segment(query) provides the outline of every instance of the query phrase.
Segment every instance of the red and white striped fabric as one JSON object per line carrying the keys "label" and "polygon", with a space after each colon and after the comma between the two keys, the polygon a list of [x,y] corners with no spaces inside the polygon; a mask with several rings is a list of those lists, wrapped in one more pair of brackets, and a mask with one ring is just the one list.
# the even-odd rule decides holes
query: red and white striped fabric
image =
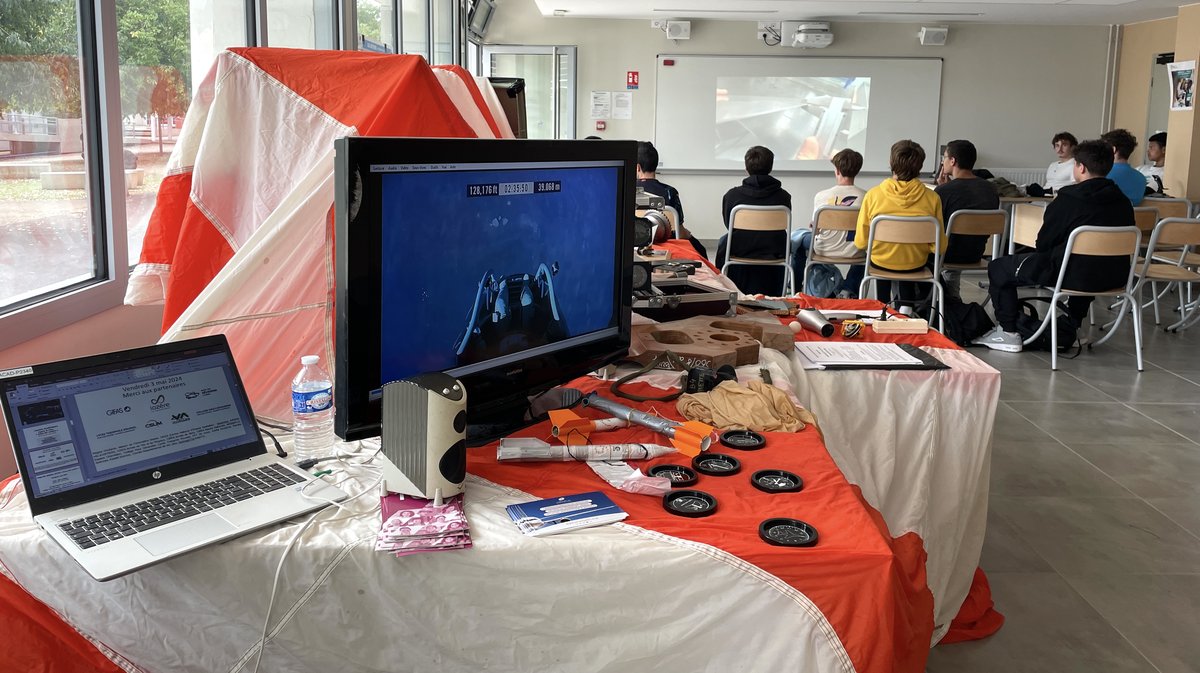
{"label": "red and white striped fabric", "polygon": [[252,48],[228,50],[219,56],[197,92],[169,165],[125,301],[133,305],[164,301],[164,341],[222,332],[228,336],[258,415],[279,420],[288,417],[287,387],[300,353],[318,353],[332,363],[333,273],[332,266],[333,140],[350,135],[476,137],[476,130],[494,138],[500,130],[474,81],[453,70],[432,70],[421,57],[307,50]]}

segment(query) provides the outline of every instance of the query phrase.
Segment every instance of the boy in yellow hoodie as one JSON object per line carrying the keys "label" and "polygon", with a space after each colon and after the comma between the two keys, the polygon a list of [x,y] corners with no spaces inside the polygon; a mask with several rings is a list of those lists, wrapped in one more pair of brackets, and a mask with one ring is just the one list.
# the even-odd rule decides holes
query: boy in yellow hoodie
{"label": "boy in yellow hoodie", "polygon": [[[869,228],[873,218],[879,215],[914,216],[935,216],[940,224],[939,249],[944,251],[946,244],[941,199],[933,190],[926,187],[918,178],[925,159],[925,153],[920,145],[911,140],[900,140],[891,147],[889,164],[893,175],[867,192],[861,201],[854,244],[860,249],[867,249]],[[933,244],[920,244],[875,243],[870,262],[873,266],[892,271],[903,272],[919,270],[932,263]],[[904,300],[920,300],[917,283],[900,282],[898,290]],[[891,298],[891,282],[877,280],[878,285],[877,296],[885,302]]]}

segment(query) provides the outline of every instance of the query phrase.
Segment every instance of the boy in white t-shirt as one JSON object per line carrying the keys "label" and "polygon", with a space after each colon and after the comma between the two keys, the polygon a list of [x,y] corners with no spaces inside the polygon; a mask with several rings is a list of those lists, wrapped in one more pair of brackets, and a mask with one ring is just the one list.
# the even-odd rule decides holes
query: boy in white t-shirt
{"label": "boy in white t-shirt", "polygon": [[1075,160],[1073,156],[1074,150],[1078,143],[1077,139],[1069,132],[1064,131],[1056,134],[1052,140],[1052,145],[1058,157],[1057,161],[1048,166],[1044,188],[1055,191],[1063,187],[1074,184],[1074,172]]}
{"label": "boy in white t-shirt", "polygon": [[[816,210],[825,205],[853,206],[866,193],[853,183],[863,164],[862,154],[850,149],[842,149],[831,158],[836,180],[836,185],[817,193],[814,198],[814,221],[816,216]],[[827,230],[820,232],[815,244],[815,252],[822,255],[850,257],[859,253],[853,242],[854,232],[848,232]],[[810,229],[797,229],[792,232],[791,251],[794,276],[798,286],[804,282],[803,276],[806,259],[813,237],[810,223]],[[862,265],[851,266],[844,283],[837,293],[838,297],[856,297],[865,269]]]}

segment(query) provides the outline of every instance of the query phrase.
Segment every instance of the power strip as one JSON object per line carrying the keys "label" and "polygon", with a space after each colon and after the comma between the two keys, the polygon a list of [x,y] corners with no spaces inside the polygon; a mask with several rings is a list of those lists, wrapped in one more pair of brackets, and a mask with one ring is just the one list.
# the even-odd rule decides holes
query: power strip
{"label": "power strip", "polygon": [[877,333],[882,334],[926,334],[929,328],[927,320],[918,318],[912,319],[903,319],[891,318],[885,321],[875,321],[872,325],[873,330]]}

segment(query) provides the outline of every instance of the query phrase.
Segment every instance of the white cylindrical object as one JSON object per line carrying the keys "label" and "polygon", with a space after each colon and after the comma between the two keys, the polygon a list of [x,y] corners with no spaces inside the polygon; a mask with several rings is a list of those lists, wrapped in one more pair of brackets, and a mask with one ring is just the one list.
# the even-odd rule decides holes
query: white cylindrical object
{"label": "white cylindrical object", "polygon": [[674,453],[675,448],[654,444],[644,444],[638,443],[595,445],[552,445],[535,438],[506,438],[501,440],[497,453],[497,462],[575,461],[598,462],[609,461],[644,460]]}

